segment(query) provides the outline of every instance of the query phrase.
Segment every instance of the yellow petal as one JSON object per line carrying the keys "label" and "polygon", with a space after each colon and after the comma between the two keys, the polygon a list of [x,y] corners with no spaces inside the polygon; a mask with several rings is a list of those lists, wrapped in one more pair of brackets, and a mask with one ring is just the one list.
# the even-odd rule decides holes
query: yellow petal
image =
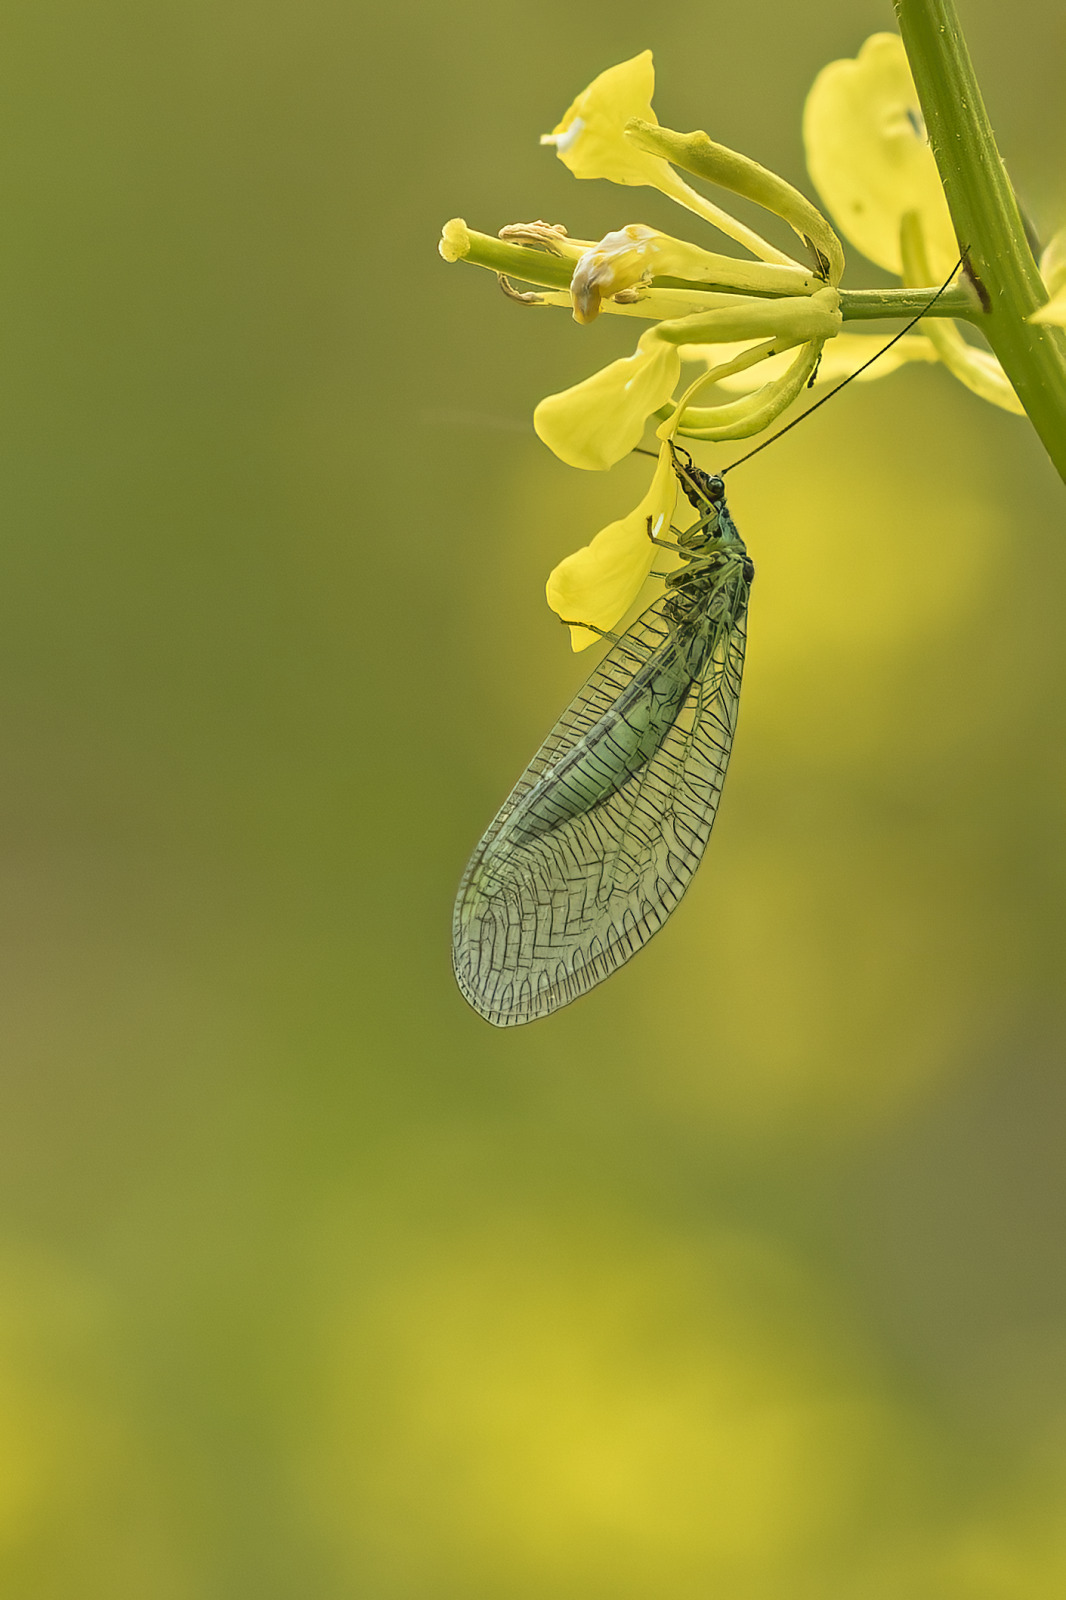
{"label": "yellow petal", "polygon": [[[826,345],[812,387],[818,387],[856,377],[861,383],[886,376],[912,361],[934,362],[939,359],[931,341],[923,335],[906,335],[886,350],[892,336],[841,333]],[[788,351],[768,356],[759,366],[721,378],[718,382],[721,388],[736,393],[747,393],[784,374],[791,359]],[[727,344],[694,344],[681,347],[682,360],[705,361],[710,367],[726,361],[750,346],[746,343]],[[859,369],[875,355],[874,363],[859,374]]]}
{"label": "yellow petal", "polygon": [[1024,408],[998,360],[992,352],[969,343],[960,332],[953,320],[929,318],[924,325],[941,361],[956,378],[980,397],[1016,415],[1024,415]]}
{"label": "yellow petal", "polygon": [[622,184],[659,186],[670,177],[666,162],[643,153],[628,144],[622,135],[627,121],[634,116],[654,123],[656,119],[650,104],[654,90],[654,69],[652,51],[646,51],[601,73],[576,98],[552,133],[542,136],[541,143],[554,145],[558,156],[577,178],[602,178]]}
{"label": "yellow petal", "polygon": [[[633,603],[657,558],[666,565],[677,559],[653,544],[648,536],[649,516],[653,534],[667,538],[678,487],[669,447],[664,444],[649,491],[631,513],[601,530],[591,542],[560,562],[548,578],[546,592],[549,606],[562,618],[576,623],[589,622],[604,630],[612,629]],[[571,627],[571,643],[576,652],[597,641],[598,635],[584,627]]]}
{"label": "yellow petal", "polygon": [[901,274],[900,223],[905,212],[918,214],[935,282],[945,278],[958,259],[959,250],[902,42],[895,34],[876,34],[866,41],[855,60],[833,61],[820,72],[808,96],[804,114],[804,135],[809,173],[825,204],[846,237],[871,260],[893,273]]}
{"label": "yellow petal", "polygon": [[1048,303],[1032,314],[1028,320],[1034,323],[1050,324],[1066,327],[1066,283],[1057,292]]}
{"label": "yellow petal", "polygon": [[662,340],[656,327],[641,336],[635,354],[615,361],[577,385],[541,400],[534,413],[534,428],[541,440],[561,459],[571,465],[591,470],[606,470],[640,443],[647,418],[670,398],[680,375],[680,358],[674,345]]}

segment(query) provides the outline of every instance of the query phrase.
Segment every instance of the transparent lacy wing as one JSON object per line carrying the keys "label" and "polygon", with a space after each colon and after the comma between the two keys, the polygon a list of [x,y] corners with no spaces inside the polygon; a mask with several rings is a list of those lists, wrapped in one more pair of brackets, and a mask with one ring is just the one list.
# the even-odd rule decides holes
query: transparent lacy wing
{"label": "transparent lacy wing", "polygon": [[545,741],[493,821],[471,858],[457,897],[453,927],[455,972],[462,994],[481,1015],[498,1026],[518,1025],[549,1014],[590,990],[633,956],[660,928],[683,895],[701,859],[716,814],[736,726],[745,648],[747,584],[713,637],[700,676],[679,686],[680,707],[650,759],[590,808],[531,834],[505,826],[539,782],[550,801],[552,773],[589,731],[617,716],[618,702],[641,669],[677,671],[663,598],[648,608],[604,658]]}

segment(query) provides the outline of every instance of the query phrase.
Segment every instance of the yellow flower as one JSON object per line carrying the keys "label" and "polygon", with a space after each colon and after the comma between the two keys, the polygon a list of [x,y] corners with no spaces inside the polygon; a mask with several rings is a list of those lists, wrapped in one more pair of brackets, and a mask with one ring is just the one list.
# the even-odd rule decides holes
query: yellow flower
{"label": "yellow flower", "polygon": [[855,60],[833,61],[818,74],[806,100],[803,125],[808,170],[815,186],[841,231],[863,254],[886,270],[903,276],[899,230],[905,213],[917,214],[934,280],[943,281],[958,260],[959,249],[902,41],[894,34],[876,34],[866,41]]}
{"label": "yellow flower", "polygon": [[[632,512],[602,529],[591,542],[560,562],[548,578],[546,589],[548,604],[563,619],[576,624],[587,622],[609,631],[633,604],[657,557],[666,566],[677,559],[652,543],[649,533],[670,539],[669,530],[677,493],[677,481],[668,444],[663,444],[650,488]],[[571,626],[571,642],[577,652],[596,642],[599,634],[580,626]]]}
{"label": "yellow flower", "polygon": [[[961,255],[902,42],[895,34],[876,34],[866,41],[855,60],[833,61],[820,72],[807,98],[803,127],[808,169],[819,194],[845,236],[871,260],[913,285],[945,280]],[[969,343],[951,319],[930,318],[923,324],[938,357],[959,380],[984,399],[1019,415],[1024,410],[997,359],[989,351]]]}
{"label": "yellow flower", "polygon": [[[720,255],[636,221],[591,244],[571,239],[561,224],[513,224],[493,240],[454,218],[445,227],[439,248],[446,261],[466,259],[495,271],[506,293],[530,306],[565,304],[564,283],[576,321],[588,324],[604,310],[646,318],[656,324],[640,338],[636,350],[567,390],[546,397],[535,410],[534,424],[539,437],[566,463],[590,470],[606,470],[639,443],[649,418],[671,417],[671,433],[703,438],[740,438],[760,430],[794,400],[816,365],[822,345],[840,330],[838,283],[843,267],[843,251],[830,226],[814,206],[783,179],[699,133],[680,135],[659,126],[651,106],[655,75],[650,51],[602,72],[576,99],[546,141],[576,175],[656,187],[746,245],[756,260]],[[672,402],[681,371],[678,346],[688,342],[735,341],[749,338],[765,346],[736,360],[747,367],[770,353],[804,347],[784,374],[760,385],[752,399],[687,413]],[[689,187],[678,167],[744,196],[788,222],[811,258],[804,267]],[[514,288],[516,278],[539,286],[528,292]]]}
{"label": "yellow flower", "polygon": [[[532,305],[565,304],[559,283],[563,260],[577,260],[569,275],[569,300],[578,323],[591,322],[603,309],[652,319],[633,354],[615,361],[572,388],[545,398],[533,414],[537,434],[560,458],[577,467],[603,471],[630,452],[642,437],[649,418],[666,416],[658,463],[651,485],[637,506],[557,567],[548,581],[548,603],[570,623],[574,649],[583,649],[598,636],[582,622],[609,631],[633,603],[658,553],[665,565],[673,558],[652,545],[647,529],[668,526],[677,492],[670,443],[676,433],[707,437],[743,437],[762,428],[794,399],[815,369],[822,346],[841,326],[837,283],[844,261],[839,241],[817,209],[782,179],[700,134],[679,135],[660,129],[651,106],[655,71],[647,51],[602,73],[577,97],[551,135],[543,137],[576,176],[656,188],[748,248],[755,261],[719,255],[640,223],[630,223],[578,251],[563,229],[540,223],[506,228],[498,242],[474,233],[456,219],[446,226],[439,250],[446,260],[468,259],[496,270],[506,291]],[[690,187],[677,166],[738,192],[784,218],[802,240],[812,263],[804,267]],[[719,407],[686,408],[710,379],[757,364],[773,352],[789,352],[783,371],[758,384],[755,394]],[[748,341],[672,403],[686,343]],[[519,295],[508,275],[524,276],[542,289]],[[665,153],[641,147],[661,136]]]}
{"label": "yellow flower", "polygon": [[[533,423],[541,440],[568,465],[605,471],[639,444],[650,419],[663,443],[652,484],[637,506],[557,567],[548,581],[548,602],[572,627],[574,649],[585,648],[597,635],[581,623],[611,630],[636,598],[656,555],[646,529],[668,522],[677,493],[669,447],[673,439],[738,440],[766,430],[811,384],[850,378],[891,342],[886,335],[840,334],[843,248],[829,221],[806,197],[780,177],[701,132],[677,133],[660,125],[652,108],[654,69],[650,50],[602,72],[574,101],[552,133],[543,137],[575,176],[655,188],[744,246],[755,260],[720,255],[639,222],[629,222],[594,242],[572,239],[561,224],[512,224],[496,240],[452,219],[438,248],[446,260],[466,259],[495,272],[506,293],[528,306],[567,306],[582,325],[607,312],[651,321],[634,351],[537,405]],[[808,97],[803,125],[811,177],[842,233],[873,261],[913,286],[932,286],[949,276],[960,255],[902,43],[892,34],[868,39],[855,61],[834,61],[819,74]],[[1011,411],[1022,407],[993,354],[968,342],[948,317],[926,317],[922,333],[903,337],[865,377],[883,376],[906,362],[939,360],[977,394]],[[682,173],[753,202],[788,224],[808,259],[803,266],[691,187]],[[1045,281],[1053,298],[1033,319],[1066,324],[1066,236],[1044,256]],[[700,361],[706,369],[678,396],[683,361]],[[714,404],[695,401],[720,384]]]}

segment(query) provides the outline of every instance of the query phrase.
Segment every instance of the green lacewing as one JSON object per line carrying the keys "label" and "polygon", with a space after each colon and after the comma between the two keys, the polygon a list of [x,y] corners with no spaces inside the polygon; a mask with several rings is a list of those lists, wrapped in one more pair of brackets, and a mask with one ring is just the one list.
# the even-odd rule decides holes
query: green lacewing
{"label": "green lacewing", "polygon": [[727,508],[722,477],[705,473],[675,449],[673,465],[698,520],[678,536],[679,569],[667,575],[664,592],[613,645],[548,736],[490,825],[470,860],[456,899],[453,928],[454,969],[462,994],[482,1016],[497,1026],[519,1025],[549,1014],[585,993],[632,957],[662,925],[678,903],[699,864],[716,815],[736,727],[745,650],[747,609],[754,568]]}

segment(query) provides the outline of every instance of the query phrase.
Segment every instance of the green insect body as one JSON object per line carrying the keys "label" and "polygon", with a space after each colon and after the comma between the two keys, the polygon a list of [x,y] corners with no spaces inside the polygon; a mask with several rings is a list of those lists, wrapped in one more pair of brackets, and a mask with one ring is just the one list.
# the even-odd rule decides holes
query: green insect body
{"label": "green insect body", "polygon": [[678,539],[681,567],[668,576],[664,593],[611,648],[545,741],[479,843],[460,886],[454,914],[454,966],[461,992],[479,1013],[497,1026],[517,1025],[549,1014],[586,992],[617,969],[650,939],[678,903],[699,864],[718,806],[736,726],[753,567],[725,504],[723,481],[674,456],[681,486],[700,516]]}

